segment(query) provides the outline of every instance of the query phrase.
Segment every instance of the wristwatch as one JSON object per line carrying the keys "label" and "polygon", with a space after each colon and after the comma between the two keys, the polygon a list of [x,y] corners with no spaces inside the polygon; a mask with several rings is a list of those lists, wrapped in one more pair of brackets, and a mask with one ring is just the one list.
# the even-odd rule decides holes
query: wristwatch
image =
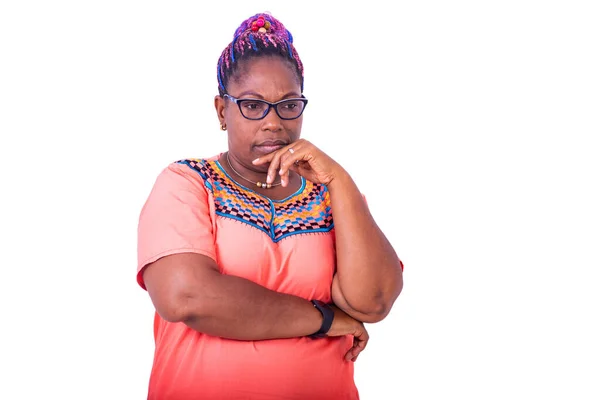
{"label": "wristwatch", "polygon": [[311,302],[316,309],[321,313],[323,317],[323,321],[321,326],[319,330],[310,336],[312,338],[319,338],[326,337],[327,332],[330,330],[334,317],[334,312],[332,308],[327,304],[321,301],[317,300],[311,300]]}

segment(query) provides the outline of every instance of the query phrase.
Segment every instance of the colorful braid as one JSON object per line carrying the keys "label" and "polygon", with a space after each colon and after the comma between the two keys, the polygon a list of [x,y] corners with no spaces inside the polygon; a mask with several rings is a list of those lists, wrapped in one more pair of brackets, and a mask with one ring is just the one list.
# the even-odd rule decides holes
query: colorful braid
{"label": "colorful braid", "polygon": [[298,76],[302,91],[304,86],[304,76],[303,65],[293,43],[293,36],[280,21],[268,14],[261,13],[253,16],[244,21],[236,30],[232,41],[223,51],[217,65],[217,78],[219,86],[219,93],[222,97],[227,91],[228,82],[234,74],[241,61],[255,57],[276,55],[289,60]]}

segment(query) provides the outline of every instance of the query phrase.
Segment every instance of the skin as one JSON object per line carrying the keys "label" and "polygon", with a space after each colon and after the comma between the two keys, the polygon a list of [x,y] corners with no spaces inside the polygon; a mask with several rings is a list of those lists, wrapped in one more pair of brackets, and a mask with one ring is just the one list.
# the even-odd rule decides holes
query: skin
{"label": "skin", "polygon": [[[335,304],[352,317],[363,322],[379,322],[388,315],[403,286],[403,280],[401,264],[393,248],[372,217],[362,195],[351,177],[340,165],[310,142],[300,138],[302,117],[289,121],[280,119],[272,109],[263,120],[253,121],[244,118],[235,104],[218,96],[214,100],[220,122],[228,127],[231,159],[235,169],[247,178],[270,183],[281,181],[281,188],[256,190],[270,197],[284,198],[295,192],[299,184],[299,175],[308,180],[326,185],[329,191],[335,223],[337,268],[332,287],[332,294]],[[273,102],[289,97],[300,97],[300,83],[289,63],[282,59],[270,57],[250,62],[244,75],[233,80],[228,90],[231,95],[238,98],[258,98]],[[281,140],[281,146],[267,155],[257,146],[267,140]]]}
{"label": "skin", "polygon": [[[227,127],[228,137],[229,158],[234,169],[250,180],[265,182],[268,165],[256,165],[251,162],[255,159],[299,140],[301,132],[303,117],[292,120],[281,120],[273,109],[261,120],[253,121],[243,117],[237,105],[226,99],[216,95],[215,106],[220,123]],[[248,61],[243,68],[238,69],[239,73],[231,78],[227,90],[229,94],[237,98],[259,99],[274,102],[288,98],[299,98],[302,94],[299,81],[290,64],[278,57],[264,57]],[[299,188],[301,181],[298,174],[287,174],[281,181],[282,185],[267,189],[252,187],[253,190],[273,199],[282,199],[292,194]],[[233,177],[239,176],[230,169],[224,157],[220,162]],[[273,177],[269,183],[278,183],[281,179]]]}
{"label": "skin", "polygon": [[[317,331],[322,324],[322,315],[306,299],[273,291],[243,278],[221,274],[215,260],[199,254],[184,253],[164,257],[144,268],[143,276],[146,287],[157,312],[166,321],[184,323],[191,328],[210,335],[239,340],[258,340],[307,336]],[[272,110],[264,120],[250,121],[241,117],[238,106],[217,96],[215,103],[219,120],[228,127],[230,160],[236,169],[250,179],[265,181],[269,166],[262,164],[255,165],[251,161],[266,154],[264,144],[280,141],[277,149],[299,142],[302,119],[282,122]],[[251,97],[241,94],[250,90],[254,96],[273,102],[288,97],[300,97],[300,88],[297,77],[287,63],[277,58],[269,58],[251,60],[244,70],[246,74],[230,81],[229,92],[236,97]],[[337,306],[333,306],[335,316],[328,337],[352,335],[355,343],[345,354],[346,361],[355,361],[368,342],[369,336],[362,322],[354,318]],[[300,176],[293,172],[286,174],[284,184],[275,188],[260,190],[273,198],[283,198],[295,192],[300,184]],[[229,169],[226,160],[221,160],[224,168]],[[234,176],[234,171],[227,171]]]}

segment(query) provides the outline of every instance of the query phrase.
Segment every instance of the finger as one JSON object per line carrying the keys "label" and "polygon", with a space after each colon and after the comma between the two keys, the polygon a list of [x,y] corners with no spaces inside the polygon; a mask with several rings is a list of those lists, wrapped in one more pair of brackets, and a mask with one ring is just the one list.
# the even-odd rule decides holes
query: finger
{"label": "finger", "polygon": [[360,351],[357,352],[355,351],[352,352],[353,354],[349,361],[354,362],[356,361],[360,353]]}
{"label": "finger", "polygon": [[289,166],[289,171],[292,171],[298,174],[300,174],[301,165],[299,161],[296,161]]}
{"label": "finger", "polygon": [[344,359],[346,360],[344,361],[351,361],[354,356],[353,357],[352,350],[349,350],[345,355]]}
{"label": "finger", "polygon": [[[276,176],[279,169],[282,155],[287,151],[283,148],[271,154],[273,155],[271,159],[269,167],[267,171],[267,177],[266,182],[270,184],[274,182]],[[282,183],[283,186],[283,180]]]}
{"label": "finger", "polygon": [[368,343],[369,337],[369,336],[366,330],[363,330],[359,336],[355,336],[355,346],[361,350],[361,351],[365,349]]}
{"label": "finger", "polygon": [[354,337],[353,346],[348,351],[346,354],[345,359],[348,361],[355,361],[358,356],[366,347],[366,340],[360,339],[356,337]]}
{"label": "finger", "polygon": [[347,352],[345,357],[346,361],[356,361],[356,360],[359,355],[359,354],[364,350],[357,346],[356,341],[355,343],[351,349]]}
{"label": "finger", "polygon": [[287,151],[282,154],[280,160],[280,168],[278,173],[282,176],[289,175],[289,170],[292,165],[297,162],[301,160],[303,157],[302,147],[294,144],[287,148]]}
{"label": "finger", "polygon": [[350,358],[348,360],[355,361],[358,356],[366,347],[368,343],[369,339],[369,335],[366,329],[362,323],[360,328],[354,335],[354,344],[348,355]]}
{"label": "finger", "polygon": [[355,356],[354,352],[353,354],[354,347],[353,347],[349,350],[348,350],[344,357],[345,361],[351,361]]}
{"label": "finger", "polygon": [[257,158],[251,162],[254,165],[259,165],[267,163],[272,161],[274,157],[279,153],[277,152],[281,152],[285,149],[286,150],[293,146],[297,148],[297,145],[301,145],[306,141],[302,139],[300,139],[281,149],[265,155]]}
{"label": "finger", "polygon": [[266,163],[271,162],[271,161],[275,155],[276,152],[273,152],[266,155],[259,157],[252,161],[252,164],[255,165],[261,165]]}
{"label": "finger", "polygon": [[282,174],[280,169],[280,175],[281,183],[283,187],[287,187],[289,183],[289,170],[287,170]]}

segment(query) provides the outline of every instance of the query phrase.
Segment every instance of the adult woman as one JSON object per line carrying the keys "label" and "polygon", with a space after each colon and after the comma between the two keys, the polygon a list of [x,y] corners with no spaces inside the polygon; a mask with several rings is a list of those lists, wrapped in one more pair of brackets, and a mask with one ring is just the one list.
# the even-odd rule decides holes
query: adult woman
{"label": "adult woman", "polygon": [[377,322],[386,316],[402,288],[402,268],[396,254],[373,220],[358,189],[343,168],[309,142],[300,139],[302,116],[307,101],[303,96],[303,68],[288,31],[271,15],[259,14],[243,22],[218,61],[219,94],[214,100],[221,128],[228,131],[229,152],[206,159],[182,160],[167,167],[159,176],[140,216],[138,282],[147,289],[156,309],[155,328],[156,350],[150,382],[149,398],[172,399],[283,399],[358,399],[353,379],[353,362],[369,340],[362,322]]}

